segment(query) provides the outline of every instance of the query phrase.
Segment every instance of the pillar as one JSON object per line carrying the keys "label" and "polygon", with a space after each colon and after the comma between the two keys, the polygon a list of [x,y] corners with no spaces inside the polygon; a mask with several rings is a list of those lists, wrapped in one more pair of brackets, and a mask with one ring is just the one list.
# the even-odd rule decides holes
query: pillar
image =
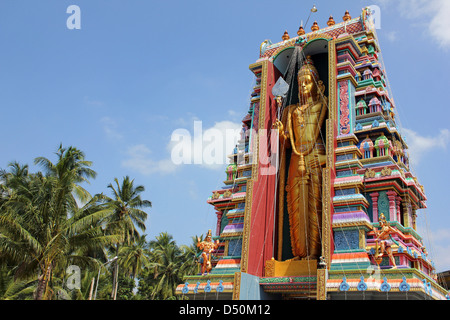
{"label": "pillar", "polygon": [[376,193],[371,193],[370,195],[372,199],[372,206],[373,210],[372,211],[373,221],[374,223],[378,222],[378,199],[379,193],[375,192]]}
{"label": "pillar", "polygon": [[223,212],[221,211],[217,211],[219,212],[216,212],[217,217],[216,230],[216,236],[220,236],[221,224],[221,219],[222,221]]}
{"label": "pillar", "polygon": [[411,206],[405,203],[404,204],[403,209],[404,227],[411,227],[411,220],[410,215],[411,217],[410,209],[411,211]]}
{"label": "pillar", "polygon": [[396,214],[396,199],[397,195],[395,191],[388,191],[386,194],[388,195],[389,203],[389,213],[390,221],[397,221]]}
{"label": "pillar", "polygon": [[400,224],[401,220],[401,209],[400,211],[401,205],[400,207],[402,198],[399,196],[397,196],[396,201],[396,208],[397,216],[397,220]]}
{"label": "pillar", "polygon": [[416,210],[414,207],[412,210],[412,226],[415,231],[416,229],[416,216],[417,218]]}

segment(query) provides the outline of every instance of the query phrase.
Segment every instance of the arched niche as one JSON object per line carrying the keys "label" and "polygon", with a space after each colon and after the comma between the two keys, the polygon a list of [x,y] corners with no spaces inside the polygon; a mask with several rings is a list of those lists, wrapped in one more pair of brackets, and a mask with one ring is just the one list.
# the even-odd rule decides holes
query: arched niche
{"label": "arched niche", "polygon": [[[298,95],[298,88],[297,73],[305,57],[310,56],[314,64],[318,71],[320,80],[325,84],[325,90],[324,95],[328,97],[332,83],[330,75],[329,64],[335,62],[329,61],[330,57],[329,51],[330,47],[330,40],[323,38],[316,38],[309,41],[300,51],[294,52],[295,46],[293,45],[281,48],[273,56],[273,64],[280,72],[290,87],[288,92],[283,102],[285,107],[299,102]],[[292,253],[290,236],[289,215],[285,205],[282,210],[278,212],[277,231],[276,240],[278,244],[276,250],[277,261],[286,261],[293,258]],[[323,142],[325,146],[330,142],[325,138],[328,136],[325,123],[320,130]],[[287,172],[289,165],[288,160],[284,164],[284,172]],[[279,194],[278,197],[285,197],[285,194]],[[289,159],[289,150],[288,150],[286,156]],[[327,112],[326,119],[330,116]]]}
{"label": "arched niche", "polygon": [[[294,46],[289,46],[291,47],[280,48],[279,51],[274,53],[273,57],[273,62],[275,66],[280,72],[284,76],[286,73],[289,63],[289,62],[292,57],[294,49]],[[304,57],[309,56],[307,55],[314,56],[320,54],[328,53],[328,39],[322,38],[317,38],[309,41],[304,47],[302,51]]]}

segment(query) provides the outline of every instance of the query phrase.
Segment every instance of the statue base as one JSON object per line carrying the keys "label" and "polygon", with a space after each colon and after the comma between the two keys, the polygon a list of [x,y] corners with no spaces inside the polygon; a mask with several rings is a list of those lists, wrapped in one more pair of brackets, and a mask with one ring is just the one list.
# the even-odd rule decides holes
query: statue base
{"label": "statue base", "polygon": [[273,259],[266,261],[265,268],[265,277],[281,277],[298,276],[317,275],[317,260],[296,260],[278,261]]}

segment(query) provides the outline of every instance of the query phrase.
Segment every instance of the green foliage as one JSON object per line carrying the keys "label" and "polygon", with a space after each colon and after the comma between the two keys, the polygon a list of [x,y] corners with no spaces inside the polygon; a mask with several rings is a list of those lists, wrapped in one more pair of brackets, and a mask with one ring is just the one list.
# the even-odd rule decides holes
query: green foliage
{"label": "green foliage", "polygon": [[[176,299],[175,290],[186,274],[197,273],[196,259],[199,252],[195,245],[197,237],[193,237],[193,245],[179,247],[169,233],[161,233],[153,240],[147,241],[145,234],[140,235],[139,231],[145,231],[146,209],[151,207],[151,202],[140,197],[145,187],[136,184],[128,176],[119,181],[116,177],[107,187],[111,193],[111,198],[101,193],[92,196],[81,186],[97,176],[91,168],[92,162],[86,160],[83,152],[73,147],[64,148],[60,145],[57,151],[55,163],[44,157],[39,157],[33,162],[43,170],[33,173],[29,171],[29,166],[13,162],[5,169],[0,171],[0,299],[5,300],[45,299],[98,300],[116,299],[120,300],[145,299]],[[68,286],[68,279],[74,275],[66,273],[70,264],[78,267],[79,287]]]}

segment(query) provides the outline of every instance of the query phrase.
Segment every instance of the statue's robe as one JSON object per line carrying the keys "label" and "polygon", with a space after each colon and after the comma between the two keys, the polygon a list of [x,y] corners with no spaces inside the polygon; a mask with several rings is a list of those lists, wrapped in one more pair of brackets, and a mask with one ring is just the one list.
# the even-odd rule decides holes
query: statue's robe
{"label": "statue's robe", "polygon": [[[322,199],[322,168],[325,164],[326,152],[320,132],[325,117],[327,104],[325,98],[308,107],[302,112],[298,104],[288,106],[284,109],[281,120],[286,131],[289,135],[286,140],[281,139],[280,153],[279,206],[279,214],[283,214],[285,206],[289,215],[289,225],[292,253],[294,258],[319,259],[321,252]],[[295,149],[302,154],[306,171],[299,169],[301,157],[293,151],[291,143],[295,143]],[[290,161],[287,169],[287,161]]]}

